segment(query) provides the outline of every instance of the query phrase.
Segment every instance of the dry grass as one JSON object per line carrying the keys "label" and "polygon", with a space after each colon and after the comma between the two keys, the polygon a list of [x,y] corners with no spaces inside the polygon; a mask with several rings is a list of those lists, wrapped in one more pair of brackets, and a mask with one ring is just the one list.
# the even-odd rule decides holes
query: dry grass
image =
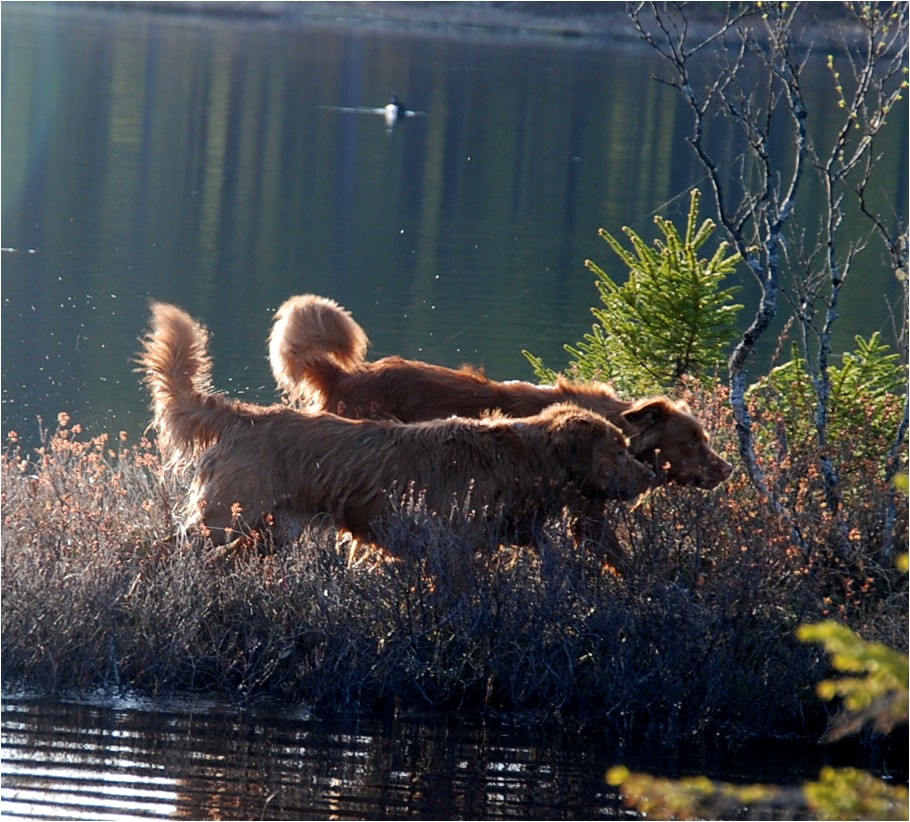
{"label": "dry grass", "polygon": [[[349,562],[348,545],[317,523],[290,544],[225,551],[176,537],[172,512],[182,492],[173,480],[161,478],[154,444],[82,440],[66,419],[44,448],[27,458],[13,437],[3,460],[2,667],[5,684],[52,690],[120,687],[156,694],[192,690],[245,698],[267,695],[336,710],[364,709],[391,704],[520,711],[541,720],[560,717],[624,732],[643,731],[670,741],[694,734],[724,733],[749,737],[819,730],[824,720],[812,687],[826,672],[819,651],[794,640],[795,625],[826,615],[838,617],[865,635],[905,649],[907,633],[906,579],[881,554],[883,513],[893,502],[891,490],[868,460],[847,474],[866,491],[850,495],[851,508],[834,517],[825,509],[820,485],[804,467],[767,466],[799,507],[799,543],[791,526],[760,499],[739,472],[713,494],[671,487],[655,490],[632,509],[617,502],[612,519],[631,559],[622,579],[604,569],[596,551],[574,549],[560,521],[547,526],[540,551],[498,546],[495,535],[475,553],[466,582],[449,579],[450,555],[466,551],[460,527],[442,527],[412,499],[386,537],[407,560],[392,561],[368,552]],[[713,431],[730,431],[722,391],[689,397]],[[906,543],[906,522],[899,522],[896,544]],[[714,440],[730,456],[730,442]]]}

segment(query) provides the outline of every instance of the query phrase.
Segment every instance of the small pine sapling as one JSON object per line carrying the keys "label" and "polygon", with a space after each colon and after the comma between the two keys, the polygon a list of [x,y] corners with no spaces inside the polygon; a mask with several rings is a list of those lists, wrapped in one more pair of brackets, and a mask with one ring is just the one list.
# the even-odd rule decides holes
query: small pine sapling
{"label": "small pine sapling", "polygon": [[[698,255],[717,227],[711,218],[698,223],[700,193],[693,189],[684,237],[668,218],[654,218],[663,236],[650,246],[631,228],[622,228],[632,245],[631,251],[604,228],[599,233],[629,270],[628,279],[621,284],[591,259],[584,264],[597,276],[596,286],[603,306],[591,309],[597,322],[580,343],[564,347],[573,358],[568,372],[577,378],[610,380],[621,390],[639,394],[673,389],[685,376],[710,374],[723,364],[730,348],[738,336],[737,315],[743,306],[732,302],[738,286],[723,287],[723,281],[734,272],[741,255],[729,252],[729,244],[723,241],[709,259]],[[540,379],[552,379],[554,375],[539,358],[524,351]]]}

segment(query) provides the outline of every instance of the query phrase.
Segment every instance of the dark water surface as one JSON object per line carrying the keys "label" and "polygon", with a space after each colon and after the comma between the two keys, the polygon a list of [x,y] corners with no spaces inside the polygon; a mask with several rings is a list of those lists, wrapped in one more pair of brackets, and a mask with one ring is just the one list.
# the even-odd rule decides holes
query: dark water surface
{"label": "dark water surface", "polygon": [[526,731],[458,722],[375,721],[329,722],[290,712],[242,712],[204,703],[98,705],[6,699],[3,706],[2,818],[47,818],[136,819],[155,817],[205,819],[351,819],[618,818],[621,804],[604,783],[603,771],[609,764],[602,750],[580,748],[573,740],[548,738]]}
{"label": "dark water surface", "polygon": [[193,819],[613,819],[634,817],[604,780],[605,770],[621,761],[634,769],[674,776],[703,772],[728,781],[791,784],[816,777],[822,760],[818,753],[766,749],[730,754],[710,745],[674,753],[561,731],[545,733],[501,721],[446,717],[328,720],[298,709],[256,707],[244,710],[214,701],[102,698],[86,701],[49,701],[8,695],[2,702],[2,817],[109,820],[158,818]]}
{"label": "dark water surface", "polygon": [[[687,208],[687,189],[704,178],[686,142],[690,121],[675,92],[650,78],[661,67],[651,51],[637,42],[476,36],[250,18],[159,14],[95,5],[4,3],[2,7],[2,400],[3,430],[33,436],[38,416],[51,421],[64,409],[90,431],[141,433],[148,421],[147,401],[129,362],[147,322],[149,297],[178,303],[211,326],[217,387],[265,403],[276,399],[264,342],[275,307],[291,294],[309,291],[333,297],[352,310],[374,342],[373,355],[401,354],[454,366],[471,361],[496,378],[532,378],[523,347],[559,369],[567,360],[562,344],[577,342],[590,328],[596,292],[582,261],[590,256],[621,278],[623,269],[596,231],[603,226],[615,234],[625,224],[651,239],[655,212],[677,218]],[[891,329],[887,307],[899,289],[876,248],[846,283],[834,349],[852,349],[852,334]],[[882,183],[875,196],[886,213],[906,213],[906,117],[896,116],[883,141]],[[381,106],[392,89],[421,114],[387,132],[381,117],[338,111],[338,107]],[[808,64],[802,88],[815,112],[837,106],[822,55]],[[730,135],[712,125],[724,174],[737,173]],[[811,117],[810,127],[830,131],[835,122]]]}

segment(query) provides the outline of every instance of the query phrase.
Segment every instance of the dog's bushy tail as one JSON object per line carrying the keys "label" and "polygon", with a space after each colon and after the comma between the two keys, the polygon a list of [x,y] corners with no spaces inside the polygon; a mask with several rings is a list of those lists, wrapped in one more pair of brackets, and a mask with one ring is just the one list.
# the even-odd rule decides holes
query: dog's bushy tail
{"label": "dog's bushy tail", "polygon": [[196,452],[219,439],[226,427],[236,419],[229,399],[211,392],[211,360],[207,351],[208,331],[185,312],[173,305],[153,301],[150,330],[143,340],[143,350],[137,361],[145,372],[144,381],[152,396],[153,423],[164,451],[176,462],[188,459]]}
{"label": "dog's bushy tail", "polygon": [[306,391],[308,381],[318,384],[313,378],[315,369],[333,368],[348,372],[356,370],[363,362],[369,343],[367,335],[347,310],[332,300],[308,294],[291,297],[281,305],[275,315],[269,341],[269,352],[271,368],[278,387],[295,400],[300,399]]}

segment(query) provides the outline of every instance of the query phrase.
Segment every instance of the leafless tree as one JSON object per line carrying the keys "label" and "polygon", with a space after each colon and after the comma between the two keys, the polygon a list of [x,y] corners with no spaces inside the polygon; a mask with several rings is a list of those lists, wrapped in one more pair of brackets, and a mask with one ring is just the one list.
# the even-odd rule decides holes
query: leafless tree
{"label": "leafless tree", "polygon": [[[907,86],[908,7],[906,3],[846,3],[835,11],[837,27],[813,27],[811,4],[781,2],[730,3],[720,19],[695,13],[690,3],[630,3],[630,14],[640,37],[664,58],[665,74],[656,78],[680,91],[693,119],[689,141],[707,175],[719,220],[760,287],[760,300],[754,316],[728,361],[731,399],[742,460],[755,487],[774,498],[755,454],[752,421],[744,396],[749,385],[747,365],[758,341],[771,325],[781,296],[790,302],[816,395],[814,426],[828,506],[836,514],[840,505],[838,469],[827,454],[831,343],[842,288],[857,254],[872,240],[883,242],[893,273],[907,286],[907,229],[903,215],[879,212],[871,203],[881,157],[880,136]],[[813,112],[813,123],[825,120],[826,128],[809,128],[809,110],[802,84],[806,62],[820,46],[812,40],[833,32],[838,39],[824,45],[838,108]],[[743,148],[734,161],[723,157],[705,135],[718,122],[735,131]],[[819,223],[810,224],[797,205],[807,186],[819,187],[824,205]],[[847,236],[843,220],[846,207],[856,208],[868,218],[870,230],[864,237]],[[889,471],[894,473],[907,431],[906,413],[895,440]]]}

